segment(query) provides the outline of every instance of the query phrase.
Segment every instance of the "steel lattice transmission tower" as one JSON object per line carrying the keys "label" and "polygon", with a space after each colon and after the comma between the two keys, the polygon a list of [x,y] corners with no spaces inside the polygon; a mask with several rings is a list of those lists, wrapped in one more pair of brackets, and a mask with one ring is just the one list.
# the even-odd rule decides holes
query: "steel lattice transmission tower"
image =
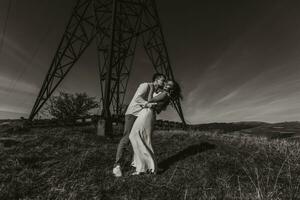
{"label": "steel lattice transmission tower", "polygon": [[[32,120],[81,56],[93,40],[97,42],[99,77],[100,82],[103,107],[103,111],[102,116],[111,124],[111,114],[120,115],[124,113],[124,108],[123,104],[134,55],[138,38],[142,38],[144,48],[151,61],[155,71],[165,74],[169,78],[174,79],[174,77],[171,66],[155,2],[154,0],[78,0],[74,8],[65,31],[59,45],[47,74],[31,112],[29,119]],[[185,122],[180,103],[180,100],[176,100],[173,104],[181,119],[185,125]]]}

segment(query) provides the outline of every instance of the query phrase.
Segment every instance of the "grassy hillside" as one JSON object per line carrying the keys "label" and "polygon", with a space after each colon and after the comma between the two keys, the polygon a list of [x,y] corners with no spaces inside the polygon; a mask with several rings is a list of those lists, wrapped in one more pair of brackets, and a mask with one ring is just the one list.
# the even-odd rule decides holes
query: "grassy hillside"
{"label": "grassy hillside", "polygon": [[[139,199],[156,200],[165,199],[204,199],[300,199],[300,144],[294,141],[278,140],[270,140],[245,134],[241,132],[235,132],[235,134],[221,134],[211,131],[204,132],[156,131],[154,135],[154,147],[161,172],[156,175],[149,175],[131,176],[131,168],[125,168],[125,176],[121,178],[114,178],[111,172],[117,145],[119,138],[109,139],[96,137],[92,128],[87,127],[83,128],[67,128],[33,129],[28,132],[1,133],[2,138],[15,138],[11,140],[3,140],[0,150],[0,199],[113,199],[126,199],[130,200]],[[127,156],[125,164],[129,164],[131,156]]]}

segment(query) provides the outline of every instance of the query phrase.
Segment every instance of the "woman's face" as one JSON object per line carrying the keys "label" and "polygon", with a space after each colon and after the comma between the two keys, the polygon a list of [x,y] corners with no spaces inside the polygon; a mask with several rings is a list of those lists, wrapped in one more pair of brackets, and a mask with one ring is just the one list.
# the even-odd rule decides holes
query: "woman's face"
{"label": "woman's face", "polygon": [[173,89],[174,87],[174,85],[173,81],[166,81],[164,86],[164,90],[169,91]]}

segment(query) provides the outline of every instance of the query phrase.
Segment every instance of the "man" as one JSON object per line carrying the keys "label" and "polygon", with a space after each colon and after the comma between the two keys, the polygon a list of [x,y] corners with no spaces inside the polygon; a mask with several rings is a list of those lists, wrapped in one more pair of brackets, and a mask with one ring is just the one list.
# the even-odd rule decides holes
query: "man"
{"label": "man", "polygon": [[125,120],[123,136],[120,141],[117,149],[116,158],[113,170],[113,174],[117,177],[123,176],[122,175],[121,166],[121,162],[123,158],[123,153],[124,149],[128,146],[129,142],[129,135],[133,125],[139,113],[142,109],[142,108],[146,106],[151,107],[151,103],[149,105],[147,101],[149,96],[152,96],[154,92],[164,87],[165,77],[163,74],[157,73],[153,75],[152,82],[150,83],[144,83],[140,84],[126,111],[125,114]]}

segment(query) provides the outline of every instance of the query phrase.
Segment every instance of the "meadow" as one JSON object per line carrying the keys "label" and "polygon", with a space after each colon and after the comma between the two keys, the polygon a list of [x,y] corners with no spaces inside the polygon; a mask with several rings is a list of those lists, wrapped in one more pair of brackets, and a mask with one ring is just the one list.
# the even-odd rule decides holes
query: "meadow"
{"label": "meadow", "polygon": [[153,144],[157,158],[159,170],[157,175],[146,174],[138,176],[131,176],[132,170],[129,166],[131,148],[126,152],[127,156],[125,160],[124,176],[120,178],[113,177],[112,169],[117,146],[120,136],[105,138],[97,136],[93,127],[78,127],[68,128],[58,127],[56,128],[34,128],[30,130],[4,131],[0,134],[1,138],[13,138],[13,140],[3,140],[0,146],[0,199],[78,199],[129,200],[155,200],[166,199],[173,200],[178,199],[187,200],[202,199],[200,200],[216,199],[300,199],[300,143],[296,140],[263,137],[249,134],[249,130],[224,133],[220,130],[202,131],[154,131]]}

